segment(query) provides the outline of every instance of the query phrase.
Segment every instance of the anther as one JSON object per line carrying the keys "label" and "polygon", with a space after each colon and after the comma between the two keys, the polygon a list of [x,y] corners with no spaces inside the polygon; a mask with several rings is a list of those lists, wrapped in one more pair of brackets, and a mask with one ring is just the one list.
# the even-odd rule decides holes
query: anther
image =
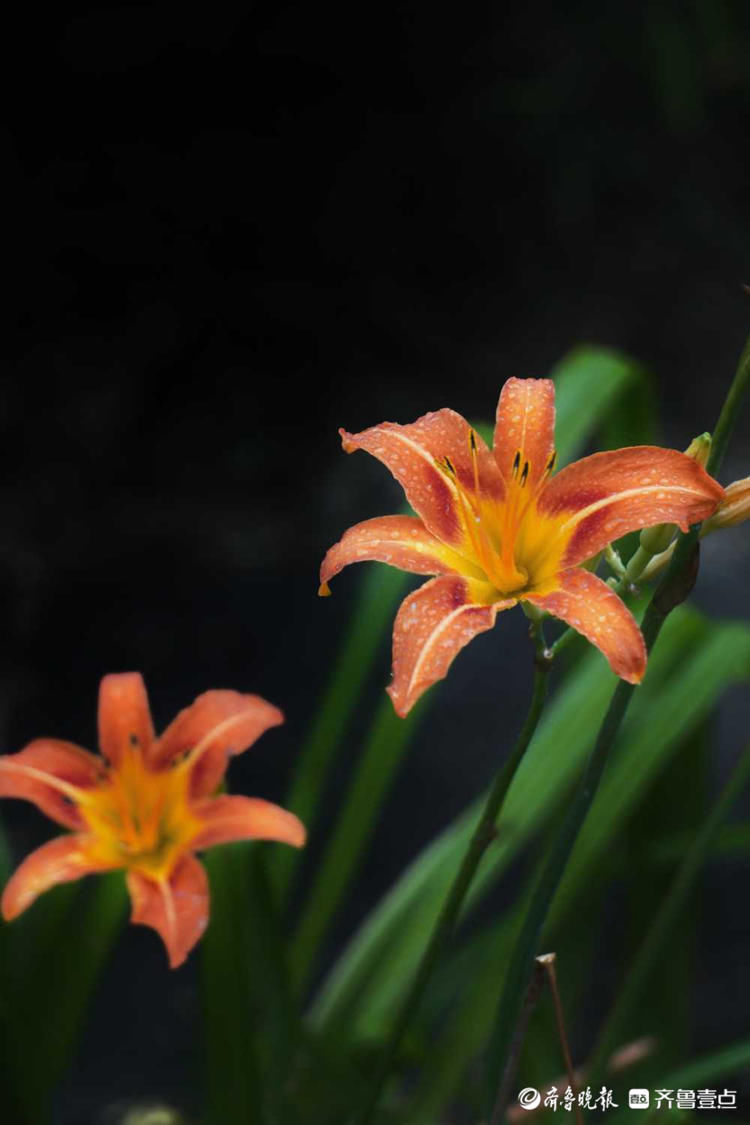
{"label": "anther", "polygon": [[450,473],[455,476],[455,469],[449,457],[446,454],[444,461],[445,466]]}
{"label": "anther", "polygon": [[520,466],[521,458],[521,454],[520,450],[516,452],[513,462],[512,469],[512,473],[514,477],[516,477]]}
{"label": "anther", "polygon": [[469,434],[469,438],[470,446],[472,453],[475,453],[477,448],[476,441],[476,436],[474,431],[470,428]]}
{"label": "anther", "polygon": [[521,487],[524,487],[528,478],[529,472],[529,462],[525,460],[521,474],[520,482]]}
{"label": "anther", "polygon": [[557,451],[555,450],[552,454],[547,464],[545,471],[548,474],[552,472],[556,463]]}

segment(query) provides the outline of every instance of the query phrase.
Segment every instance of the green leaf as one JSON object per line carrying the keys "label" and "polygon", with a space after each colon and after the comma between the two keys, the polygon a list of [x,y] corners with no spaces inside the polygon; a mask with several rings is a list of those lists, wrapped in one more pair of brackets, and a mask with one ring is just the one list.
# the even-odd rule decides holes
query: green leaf
{"label": "green leaf", "polygon": [[698,874],[706,863],[712,843],[720,825],[750,780],[750,745],[740,757],[729,779],[697,833],[665,895],[659,908],[652,916],[646,935],[618,992],[616,1001],[598,1037],[589,1066],[592,1073],[597,1073],[623,1038],[629,1017],[639,1002],[646,985],[660,963],[673,955],[664,949],[675,930],[683,906]]}
{"label": "green leaf", "polygon": [[358,765],[343,808],[316,875],[308,900],[293,941],[290,954],[293,978],[297,987],[302,988],[313,966],[315,954],[335,912],[356,870],[364,849],[373,832],[380,808],[402,759],[404,750],[429,704],[428,700],[421,700],[405,720],[397,717],[387,696],[381,703]]}
{"label": "green leaf", "polygon": [[89,884],[72,884],[52,889],[23,916],[4,929],[2,974],[4,979],[3,1034],[10,1037],[8,1048],[13,1062],[10,1079],[16,1098],[30,1121],[47,1121],[54,1088],[63,1076],[75,1050],[93,990],[124,921],[127,898],[121,871],[97,877]]}
{"label": "green leaf", "polygon": [[[585,885],[594,866],[609,851],[613,839],[655,778],[681,744],[686,731],[699,724],[708,714],[728,684],[750,679],[750,629],[740,623],[715,626],[679,666],[679,672],[661,687],[657,704],[646,711],[634,699],[632,716],[625,729],[601,786],[595,803],[580,834],[550,914],[549,928],[554,929],[556,920]],[[660,652],[663,642],[655,650],[654,659]],[[653,665],[647,674],[646,683],[653,670]]]}
{"label": "green leaf", "polygon": [[231,1125],[264,1125],[268,1120],[261,1079],[262,1065],[257,1031],[262,1025],[263,1014],[258,1005],[253,981],[259,967],[251,955],[253,949],[250,852],[251,845],[241,843],[218,847],[207,852],[204,860],[209,876],[212,906],[210,923],[202,941],[204,1028],[206,1037],[208,1094],[207,1119]]}
{"label": "green leaf", "polygon": [[648,381],[642,367],[631,358],[614,350],[584,345],[571,350],[550,372],[556,386],[556,441],[559,465],[563,465],[577,456],[598,429],[605,428],[623,415],[636,418],[645,431],[639,442],[649,439],[654,423],[654,402],[649,392]]}
{"label": "green leaf", "polygon": [[[389,628],[397,606],[408,586],[408,575],[384,565],[368,569],[363,577],[350,625],[306,741],[300,751],[293,781],[286,804],[312,831],[328,772],[366,680],[368,671]],[[299,857],[293,849],[278,849],[270,863],[270,875],[277,894],[283,898],[287,896]]]}
{"label": "green leaf", "polygon": [[[671,616],[652,655],[647,678],[634,699],[632,709],[622,729],[616,754],[591,814],[598,826],[587,844],[573,852],[571,872],[555,903],[547,943],[557,947],[566,924],[580,915],[581,895],[591,885],[599,887],[612,872],[617,872],[618,841],[627,811],[632,810],[685,739],[700,725],[733,680],[749,677],[750,630],[738,625],[708,626],[694,612],[684,609]],[[474,1053],[486,1042],[495,1006],[487,993],[497,996],[500,984],[497,980],[497,964],[503,965],[514,918],[518,917],[520,908],[514,907],[512,915],[491,929],[490,945],[497,943],[496,959],[475,965],[477,976],[485,985],[471,990],[451,1013],[451,1028],[437,1044],[437,1053],[416,1095],[414,1106],[415,1123],[427,1122],[453,1092]],[[677,705],[682,682],[687,684],[681,705]],[[562,739],[569,737],[566,728],[561,728]],[[547,721],[554,721],[554,715],[548,712]]]}
{"label": "green leaf", "polygon": [[[413,970],[433,914],[438,908],[476,814],[465,814],[421,854],[361,930],[328,979],[314,1007],[313,1017],[331,1029],[351,1019],[356,1033],[366,1038],[383,1034],[402,980]],[[612,680],[597,654],[589,653],[558,693],[549,710],[507,802],[494,852],[488,857],[475,895],[479,895],[498,877],[523,844],[560,804],[586,755],[597,720],[593,710],[603,711]],[[701,655],[703,642],[708,638],[709,652],[719,660],[719,673],[709,677],[711,695],[698,691],[694,703],[677,716],[677,730],[664,746],[665,755],[702,717],[737,673],[736,655],[747,643],[747,631],[733,626],[710,628],[700,616],[684,608],[671,616],[653,655],[647,679],[636,695],[632,713],[622,732],[618,762],[629,760],[643,737],[644,724],[678,667],[691,682],[706,670]],[[477,965],[477,977],[483,981],[451,1012],[450,1046],[439,1052],[440,1065],[429,1067],[439,1088],[446,1090],[455,1082],[488,1032],[497,991],[486,986],[504,963],[503,953],[510,923],[506,918],[493,932],[497,948],[486,973]],[[426,1120],[440,1102],[428,1091],[423,1093]],[[595,868],[601,861],[601,856],[588,851],[587,862]],[[697,661],[694,669],[685,653],[692,653]]]}
{"label": "green leaf", "polygon": [[212,905],[211,920],[202,942],[203,987],[208,1071],[208,1120],[221,1121],[223,1125],[262,1125],[284,1121],[288,1108],[290,1074],[301,1033],[300,1019],[290,990],[284,940],[268,876],[267,861],[279,845],[244,842],[212,848],[204,858],[210,881]]}

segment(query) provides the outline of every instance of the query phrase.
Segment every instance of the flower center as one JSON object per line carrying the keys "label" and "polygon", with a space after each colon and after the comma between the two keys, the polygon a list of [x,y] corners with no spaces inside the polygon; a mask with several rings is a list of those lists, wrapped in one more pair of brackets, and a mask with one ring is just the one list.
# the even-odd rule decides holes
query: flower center
{"label": "flower center", "polygon": [[530,486],[531,465],[521,449],[516,452],[509,477],[505,479],[505,497],[499,501],[482,490],[480,482],[476,436],[470,428],[469,437],[473,482],[461,481],[451,461],[447,456],[437,463],[454,485],[463,526],[472,554],[492,585],[504,596],[514,596],[536,586],[538,581],[536,562],[541,561],[539,547],[544,545],[545,536],[537,534],[528,535],[526,525],[541,522],[535,519],[537,496],[554,467],[556,455],[552,455],[539,479]]}
{"label": "flower center", "polygon": [[152,771],[145,765],[139,746],[127,749],[116,769],[111,770],[105,782],[95,790],[87,791],[85,801],[80,804],[80,811],[90,831],[92,855],[113,866],[137,870],[156,878],[169,872],[179,852],[183,851],[197,831],[199,823],[190,811],[188,798],[189,772],[178,767]]}

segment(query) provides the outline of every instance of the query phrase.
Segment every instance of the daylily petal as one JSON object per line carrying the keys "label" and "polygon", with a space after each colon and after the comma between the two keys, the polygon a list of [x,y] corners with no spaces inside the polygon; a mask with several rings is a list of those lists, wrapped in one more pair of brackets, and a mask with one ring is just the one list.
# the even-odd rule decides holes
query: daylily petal
{"label": "daylily petal", "polygon": [[515,604],[515,598],[492,602],[497,593],[489,584],[461,577],[441,576],[428,582],[406,598],[401,605],[394,624],[393,643],[393,681],[388,690],[397,713],[403,718],[426,689],[445,676],[455,656],[477,634],[492,628],[498,612]]}
{"label": "daylily petal", "polygon": [[98,711],[99,743],[102,754],[116,767],[121,760],[127,747],[139,746],[147,757],[154,738],[154,733],[145,685],[140,673],[105,674],[100,685]]}
{"label": "daylily petal", "polygon": [[256,798],[222,795],[194,803],[191,810],[204,826],[191,843],[191,847],[197,850],[228,842],[244,839],[274,840],[300,847],[305,843],[306,831],[300,820],[292,813],[271,802]]}
{"label": "daylily petal", "polygon": [[516,455],[521,453],[517,473],[522,470],[524,462],[528,461],[527,486],[531,492],[547,469],[554,451],[555,387],[550,379],[527,379],[509,378],[502,388],[497,407],[493,446],[496,461],[506,481],[511,478]]}
{"label": "daylily petal", "polygon": [[558,574],[559,589],[545,596],[528,596],[526,600],[564,621],[584,636],[604,654],[615,674],[630,683],[639,683],[646,670],[647,653],[642,634],[634,618],[622,601],[603,581],[586,570],[575,568]]}
{"label": "daylily petal", "polygon": [[158,932],[166,947],[171,968],[175,968],[182,964],[190,951],[199,940],[207,926],[209,915],[209,892],[207,875],[201,863],[193,855],[186,855],[176,865],[169,879],[158,882],[138,872],[130,871],[127,875],[127,884],[132,903],[131,922],[149,926]]}
{"label": "daylily petal", "polygon": [[413,573],[430,574],[460,573],[482,578],[481,571],[430,533],[419,518],[399,515],[373,518],[358,524],[347,530],[341,540],[328,551],[321,567],[321,592],[326,593],[327,583],[348,564],[364,561],[380,561]]}
{"label": "daylily petal", "polygon": [[594,454],[564,468],[544,486],[538,500],[539,515],[558,520],[558,536],[570,536],[562,561],[563,568],[572,566],[594,555],[612,541],[631,531],[661,523],[676,523],[683,531],[712,514],[724,494],[722,489],[695,460],[677,451],[649,446],[640,446]]}
{"label": "daylily petal", "polygon": [[174,758],[190,751],[196,760],[191,773],[191,793],[194,798],[208,795],[218,786],[225,772],[229,756],[238,754],[249,748],[264,731],[283,722],[283,712],[258,696],[227,690],[214,690],[203,693],[188,707],[181,711],[159,738],[152,751],[150,765],[154,768],[165,768]]}
{"label": "daylily petal", "polygon": [[15,797],[31,801],[46,815],[66,828],[77,829],[82,827],[84,822],[76,807],[74,791],[65,792],[68,786],[83,790],[94,787],[102,778],[103,766],[101,759],[74,744],[54,739],[36,739],[16,754],[0,757],[0,797]]}
{"label": "daylily petal", "polygon": [[57,884],[76,880],[87,874],[111,869],[111,865],[104,865],[92,861],[86,850],[86,838],[80,835],[63,835],[39,847],[28,856],[10,877],[3,892],[0,909],[5,920],[10,921],[27,909],[40,894]]}
{"label": "daylily petal", "polygon": [[[483,496],[501,498],[504,492],[502,479],[490,451],[461,415],[448,408],[425,415],[412,424],[404,425],[386,422],[356,434],[340,430],[344,449],[349,452],[362,448],[383,462],[403,487],[409,502],[430,532],[443,542],[464,553],[470,548],[464,528],[456,486],[448,474],[435,463],[448,458],[463,489],[469,492],[475,492],[475,462],[479,491]],[[472,451],[472,433],[475,455]]]}

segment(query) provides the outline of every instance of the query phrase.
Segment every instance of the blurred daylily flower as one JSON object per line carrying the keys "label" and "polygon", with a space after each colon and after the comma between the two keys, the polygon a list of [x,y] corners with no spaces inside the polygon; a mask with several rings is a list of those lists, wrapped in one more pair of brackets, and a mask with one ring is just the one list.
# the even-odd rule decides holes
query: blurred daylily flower
{"label": "blurred daylily flower", "polygon": [[171,967],[179,966],[202,935],[209,918],[209,890],[205,870],[193,853],[217,844],[243,839],[277,840],[300,847],[305,841],[305,828],[294,815],[267,801],[243,796],[213,795],[222,781],[230,757],[249,748],[264,731],[283,722],[283,713],[260,697],[226,690],[207,691],[179,714],[159,738],[155,737],[145,685],[139,673],[105,675],[100,684],[98,718],[101,758],[73,744],[49,738],[36,739],[18,753],[0,757],[0,796],[30,799],[46,815],[72,832],[48,842],[30,854],[7,882],[0,905],[4,919],[13,920],[49,887],[89,874],[124,869],[132,905],[132,921],[153,927],[165,943]]}
{"label": "blurred daylily flower", "polygon": [[364,449],[383,462],[403,487],[416,516],[389,516],[358,523],[326,554],[321,570],[321,594],[329,594],[328,581],[348,564],[366,560],[382,561],[413,573],[437,575],[405,599],[395,620],[393,642],[393,680],[388,690],[397,713],[403,717],[427,688],[445,675],[456,654],[476,635],[494,626],[497,613],[522,600],[567,622],[601,650],[617,675],[634,684],[644,676],[647,655],[640,629],[618,595],[581,565],[626,532],[660,523],[673,523],[684,529],[714,513],[724,491],[694,459],[676,451],[643,445],[595,454],[571,464],[554,476],[554,386],[551,380],[510,379],[504,384],[498,404],[492,451],[462,416],[447,408],[427,414],[409,426],[386,422],[354,435],[340,430],[345,451]]}

